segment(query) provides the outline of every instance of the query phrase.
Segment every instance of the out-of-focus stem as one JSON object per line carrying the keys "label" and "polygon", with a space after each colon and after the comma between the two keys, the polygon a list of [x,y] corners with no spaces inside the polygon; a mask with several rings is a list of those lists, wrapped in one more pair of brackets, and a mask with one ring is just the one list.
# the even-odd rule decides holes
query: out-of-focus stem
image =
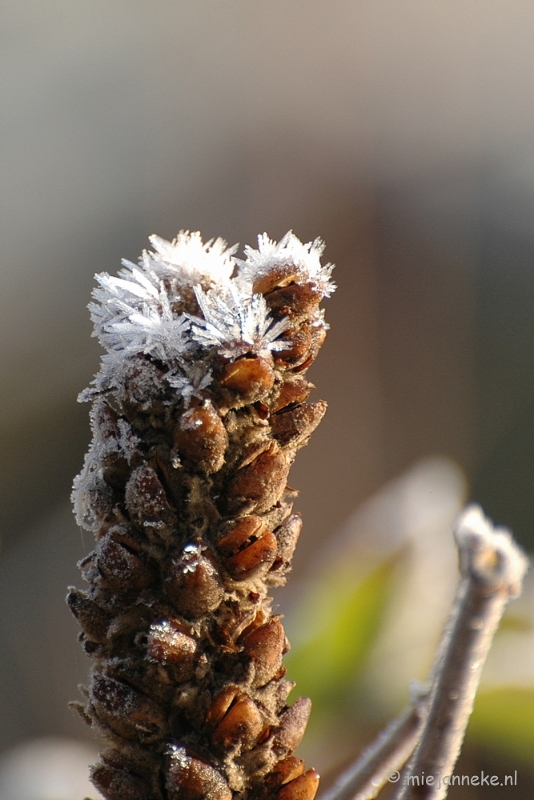
{"label": "out-of-focus stem", "polygon": [[440,646],[434,667],[429,702],[420,741],[402,777],[395,800],[441,800],[446,797],[448,786],[444,778],[452,774],[461,747],[485,660],[506,604],[520,593],[522,579],[527,568],[527,559],[506,531],[493,528],[477,506],[469,506],[459,518],[455,533],[460,559],[461,578],[450,619]]}
{"label": "out-of-focus stem", "polygon": [[381,733],[373,744],[363,752],[359,759],[344,772],[329,791],[321,796],[320,800],[373,800],[392,774],[401,768],[414,750],[421,733],[424,698],[420,698],[414,707],[408,709]]}

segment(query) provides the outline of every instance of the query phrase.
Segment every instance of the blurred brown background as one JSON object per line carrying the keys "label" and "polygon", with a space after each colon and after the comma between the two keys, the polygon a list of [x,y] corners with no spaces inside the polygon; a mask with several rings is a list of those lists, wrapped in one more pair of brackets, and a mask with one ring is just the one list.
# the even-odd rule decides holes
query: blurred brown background
{"label": "blurred brown background", "polygon": [[65,707],[89,666],[75,641],[76,627],[63,604],[66,583],[79,582],[75,564],[91,543],[82,539],[70,515],[68,495],[89,439],[87,407],[76,404],[76,394],[90,382],[100,357],[86,310],[95,271],[116,271],[122,256],[135,261],[151,232],[171,239],[181,227],[251,245],[260,231],[278,239],[291,227],[304,242],[321,235],[339,287],[326,309],[332,331],[311,375],[330,412],[291,472],[306,525],[294,571],[302,577],[316,550],[366,498],[421,457],[440,453],[455,460],[468,476],[472,495],[495,521],[509,525],[526,548],[534,549],[532,472],[534,454],[534,5],[526,0],[194,0],[91,0],[6,0],[0,9],[1,194],[0,433],[3,454],[0,496],[0,746],[4,751],[32,737],[51,735],[84,738],[87,732]]}

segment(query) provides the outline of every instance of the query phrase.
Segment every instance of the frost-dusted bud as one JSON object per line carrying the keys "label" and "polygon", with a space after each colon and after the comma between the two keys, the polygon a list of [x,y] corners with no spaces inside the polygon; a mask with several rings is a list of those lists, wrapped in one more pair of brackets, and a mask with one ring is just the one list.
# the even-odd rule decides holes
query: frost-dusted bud
{"label": "frost-dusted bud", "polygon": [[232,793],[226,781],[220,772],[208,764],[188,754],[183,746],[171,745],[168,752],[165,774],[165,786],[170,800],[232,800]]}
{"label": "frost-dusted bud", "polygon": [[95,787],[99,790],[106,800],[144,800],[151,795],[149,786],[146,781],[128,771],[107,763],[100,762],[91,768],[91,779]]}
{"label": "frost-dusted bud", "polygon": [[287,569],[291,563],[293,556],[302,528],[302,519],[299,514],[294,514],[284,521],[274,532],[278,545],[276,558],[272,568],[273,571],[279,569]]}
{"label": "frost-dusted bud", "polygon": [[176,517],[170,506],[164,489],[155,471],[146,464],[134,470],[126,487],[125,502],[127,510],[133,523],[150,537],[153,532],[162,537],[168,536],[171,528],[176,524]]}
{"label": "frost-dusted bud", "polygon": [[133,591],[138,592],[149,587],[154,583],[155,575],[153,570],[139,553],[139,549],[135,542],[124,533],[121,527],[117,526],[110,529],[98,543],[96,553],[96,561],[98,569],[107,585],[119,591],[126,592]]}
{"label": "frost-dusted bud", "polygon": [[285,489],[290,463],[283,452],[273,443],[269,448],[261,453],[249,464],[239,470],[230,481],[227,492],[229,511],[234,512],[244,509],[252,510],[258,513],[266,511],[280,499]]}
{"label": "frost-dusted bud", "polygon": [[110,615],[103,610],[99,605],[92,600],[83,592],[78,590],[70,586],[66,600],[71,611],[78,621],[86,637],[95,642],[101,642],[105,640],[106,632],[111,619]]}
{"label": "frost-dusted bud", "polygon": [[276,365],[292,367],[299,366],[307,359],[310,354],[312,343],[312,332],[311,324],[303,324],[298,327],[286,330],[284,334],[284,341],[288,342],[288,346],[276,353],[274,357]]}
{"label": "frost-dusted bud", "polygon": [[272,419],[272,432],[274,437],[283,445],[301,446],[306,443],[310,436],[322,419],[327,409],[327,404],[323,401],[318,401],[312,404],[303,404],[286,411],[281,411],[274,415]]}
{"label": "frost-dusted bud", "polygon": [[174,443],[181,461],[195,470],[203,471],[209,473],[217,472],[223,465],[225,452],[228,445],[228,437],[222,420],[209,401],[205,401],[204,405],[186,411],[179,418],[174,431]]}
{"label": "frost-dusted bud", "polygon": [[163,400],[164,400],[165,385],[162,372],[154,363],[142,356],[138,356],[130,359],[125,359],[122,365],[122,382],[117,393],[120,401],[128,413],[155,414],[161,414],[164,410]]}
{"label": "frost-dusted bud", "polygon": [[304,771],[304,761],[296,756],[289,756],[276,764],[272,771],[267,777],[266,782],[270,789],[276,789],[302,775]]}
{"label": "frost-dusted bud", "polygon": [[275,560],[277,549],[277,543],[274,534],[267,530],[262,536],[241,549],[233,555],[226,558],[224,563],[227,570],[232,577],[236,580],[242,580],[251,577],[268,570]]}
{"label": "frost-dusted bud", "polygon": [[313,384],[309,383],[304,379],[298,376],[292,376],[282,384],[277,397],[271,408],[272,414],[292,404],[299,404],[304,402],[308,397],[312,389],[315,388]]}
{"label": "frost-dusted bud", "polygon": [[194,673],[198,647],[197,642],[184,625],[177,620],[167,618],[151,624],[147,639],[147,657],[151,660],[162,664],[171,666],[176,680],[185,681],[190,679]]}
{"label": "frost-dusted bud", "polygon": [[217,546],[224,560],[224,567],[235,580],[243,580],[269,568],[273,562],[277,551],[277,542],[272,532],[266,531],[261,518],[256,515],[244,516],[219,539]]}
{"label": "frost-dusted bud", "polygon": [[302,775],[296,778],[290,782],[282,786],[276,794],[276,800],[313,800],[316,794],[318,788],[320,776],[314,769],[310,769]]}
{"label": "frost-dusted bud", "polygon": [[307,356],[304,360],[300,360],[294,363],[292,370],[295,373],[303,372],[308,369],[315,359],[326,337],[326,329],[321,318],[312,324],[311,331],[311,340]]}
{"label": "frost-dusted bud", "polygon": [[238,695],[228,710],[212,731],[211,738],[217,748],[224,750],[238,746],[248,749],[254,745],[263,729],[264,724],[262,715],[254,701],[246,695]]}
{"label": "frost-dusted bud", "polygon": [[291,752],[297,748],[303,738],[311,710],[311,702],[309,698],[301,697],[280,716],[281,723],[275,733],[273,747],[275,751],[280,753]]}
{"label": "frost-dusted bud", "polygon": [[286,264],[279,264],[272,268],[267,272],[259,276],[255,281],[253,285],[253,291],[265,295],[274,291],[275,289],[288,286],[298,280],[299,276],[299,272],[293,263],[290,262]]}
{"label": "frost-dusted bud", "polygon": [[238,694],[238,690],[236,686],[231,685],[222,690],[215,698],[210,707],[207,713],[205,721],[208,728],[213,730],[223,718]]}
{"label": "frost-dusted bud", "polygon": [[283,286],[273,290],[266,295],[266,301],[269,308],[278,316],[290,314],[305,314],[314,311],[322,298],[322,294],[312,283],[302,284],[293,283],[287,286]]}
{"label": "frost-dusted bud", "polygon": [[84,468],[81,474],[75,479],[72,497],[74,504],[78,524],[88,530],[96,531],[103,525],[110,522],[113,518],[116,501],[115,493],[111,486],[106,483],[103,477],[103,467],[98,462],[95,452],[91,449],[86,456]]}
{"label": "frost-dusted bud", "polygon": [[254,515],[250,515],[241,518],[234,524],[227,526],[217,544],[217,548],[224,557],[229,557],[246,548],[254,541],[261,537],[264,532],[264,525],[261,517]]}
{"label": "frost-dusted bud", "polygon": [[166,582],[167,594],[177,612],[188,619],[195,619],[213,611],[220,605],[224,595],[224,591],[220,577],[216,568],[211,559],[205,556],[200,545],[191,543],[185,545],[181,556],[171,564]]}
{"label": "frost-dusted bud", "polygon": [[99,431],[99,435],[104,442],[118,438],[119,432],[117,423],[119,416],[117,412],[104,397],[98,397],[95,401],[90,414],[92,428]]}
{"label": "frost-dusted bud", "polygon": [[283,627],[277,618],[272,618],[269,622],[247,634],[242,642],[245,654],[253,661],[255,668],[254,686],[263,686],[277,673],[281,665],[282,656],[286,646],[286,640]]}
{"label": "frost-dusted bud", "polygon": [[254,357],[243,357],[227,364],[223,368],[220,380],[222,386],[235,392],[240,396],[242,402],[255,402],[274,386],[275,375],[271,357],[256,356]]}
{"label": "frost-dusted bud", "polygon": [[164,736],[167,727],[163,709],[147,697],[121,681],[103,676],[95,676],[92,687],[92,701],[97,717],[115,733],[128,740],[138,740],[145,743],[153,742]]}

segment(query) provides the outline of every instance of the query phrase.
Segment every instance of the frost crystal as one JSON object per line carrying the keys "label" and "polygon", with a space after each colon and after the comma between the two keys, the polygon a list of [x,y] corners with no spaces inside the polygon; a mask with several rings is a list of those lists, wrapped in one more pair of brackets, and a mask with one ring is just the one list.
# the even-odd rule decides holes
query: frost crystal
{"label": "frost crystal", "polygon": [[278,339],[288,326],[287,318],[275,323],[270,315],[264,297],[258,294],[247,294],[231,283],[227,292],[213,290],[205,294],[198,286],[195,291],[199,305],[204,315],[204,319],[192,318],[192,334],[198,343],[207,347],[218,347],[223,357],[234,358],[249,352],[260,353],[264,351],[274,351],[283,349],[286,343]]}
{"label": "frost crystal", "polygon": [[[324,246],[320,239],[303,245],[291,231],[277,244],[265,235],[260,236],[258,250],[245,247],[246,260],[235,259],[236,246],[228,248],[226,242],[220,238],[203,243],[200,232],[181,231],[172,243],[154,235],[149,237],[153,250],[144,250],[137,264],[125,260],[117,278],[104,272],[95,276],[98,284],[93,293],[93,301],[89,306],[96,336],[107,351],[102,360],[101,369],[90,387],[80,394],[80,402],[111,391],[118,391],[128,376],[134,374],[141,405],[146,404],[150,395],[161,392],[162,380],[183,397],[187,407],[194,397],[201,399],[212,380],[214,359],[232,360],[249,353],[260,355],[284,350],[289,343],[282,336],[290,326],[288,316],[274,317],[263,294],[254,291],[254,282],[279,269],[286,274],[286,284],[294,276],[311,284],[318,294],[327,295],[335,288],[330,280],[332,265],[321,266],[320,259]],[[314,325],[325,327],[321,317],[317,316]]]}
{"label": "frost crystal", "polygon": [[[170,282],[177,294],[187,286],[191,287],[200,285],[206,288],[230,279],[234,268],[233,254],[237,251],[237,244],[229,249],[225,240],[221,238],[213,239],[203,244],[200,232],[181,231],[171,243],[155,235],[148,237],[154,251],[144,251],[139,264],[147,271],[151,271],[159,277]],[[129,266],[129,261],[123,263]]]}
{"label": "frost crystal", "polygon": [[105,402],[100,397],[94,405],[90,415],[93,434],[93,441],[86,455],[82,472],[75,478],[72,497],[77,523],[89,530],[96,530],[97,520],[95,513],[95,498],[99,497],[97,507],[100,511],[106,502],[112,503],[112,493],[104,481],[102,465],[110,460],[123,459],[129,465],[139,445],[139,438],[135,436],[129,423],[120,417],[115,423]]}
{"label": "frost crystal", "polygon": [[258,250],[245,246],[246,260],[236,259],[242,279],[253,284],[257,279],[267,275],[272,272],[278,267],[292,267],[300,279],[306,280],[314,284],[323,296],[329,296],[335,289],[335,284],[330,280],[333,268],[333,264],[321,265],[320,258],[324,250],[325,245],[319,238],[311,242],[304,244],[290,231],[277,243],[269,239],[266,233],[258,237]]}
{"label": "frost crystal", "polygon": [[127,270],[121,270],[122,278],[111,277],[105,273],[95,276],[101,287],[94,290],[93,296],[97,302],[89,305],[92,319],[95,324],[95,334],[108,352],[117,351],[132,355],[142,353],[163,360],[170,360],[180,355],[188,345],[184,336],[189,324],[183,315],[176,316],[171,307],[171,300],[162,282],[152,272],[142,273],[137,267],[133,266]]}
{"label": "frost crystal", "polygon": [[183,396],[186,406],[189,406],[192,397],[196,397],[201,398],[203,390],[207,388],[212,382],[212,373],[210,369],[206,369],[204,362],[194,362],[190,364],[182,361],[179,366],[169,371],[166,375],[166,379],[171,387],[177,390]]}

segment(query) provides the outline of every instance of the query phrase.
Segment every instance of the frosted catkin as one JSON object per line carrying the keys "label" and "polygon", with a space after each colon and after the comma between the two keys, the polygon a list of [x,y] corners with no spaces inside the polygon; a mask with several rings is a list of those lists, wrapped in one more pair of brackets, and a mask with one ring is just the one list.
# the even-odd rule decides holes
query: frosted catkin
{"label": "frosted catkin", "polygon": [[284,584],[301,528],[300,515],[291,513],[296,493],[286,482],[297,450],[305,444],[327,408],[323,401],[307,402],[312,386],[304,377],[323,341],[327,327],[318,303],[333,290],[330,265],[321,265],[322,242],[303,244],[290,232],[278,244],[261,235],[258,249],[247,248],[241,261],[222,239],[203,243],[199,233],[181,232],[173,242],[151,236],[152,250],[143,253],[137,265],[126,260],[118,278],[100,274],[91,309],[96,334],[107,351],[92,386],[80,398],[91,401],[93,440],[72,495],[79,524],[95,533],[96,547],[80,564],[87,589],[69,589],[68,603],[81,628],[80,641],[93,662],[85,702],[77,706],[84,719],[102,736],[105,746],[91,773],[93,783],[107,800],[313,800],[319,776],[292,753],[304,735],[311,704],[306,697],[287,704],[293,684],[286,678],[282,658],[289,647],[279,615],[273,614],[270,587]]}

